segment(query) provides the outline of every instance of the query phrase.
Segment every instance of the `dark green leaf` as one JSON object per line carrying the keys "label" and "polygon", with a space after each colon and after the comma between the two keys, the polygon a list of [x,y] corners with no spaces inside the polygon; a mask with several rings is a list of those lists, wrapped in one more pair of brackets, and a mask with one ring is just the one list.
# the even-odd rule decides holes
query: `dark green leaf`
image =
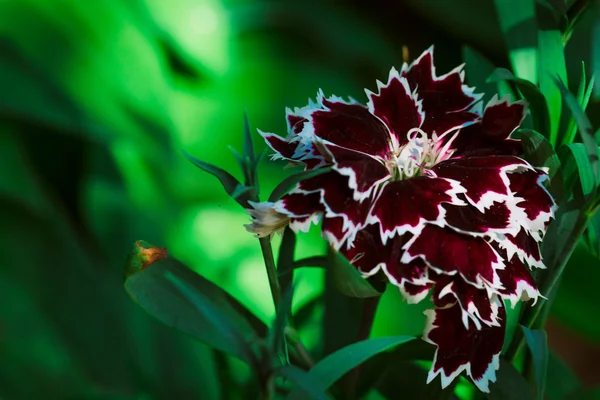
{"label": "dark green leaf", "polygon": [[[587,83],[585,67],[585,63],[582,61],[582,66],[580,82],[578,87],[577,96],[577,100],[584,110],[587,106],[587,102],[583,105],[585,94],[586,96],[586,87]],[[574,118],[570,118],[569,124],[564,137],[562,141],[563,144],[568,144],[572,143],[575,138],[577,130],[577,125]]]}
{"label": "dark green leaf", "polygon": [[544,400],[544,393],[546,385],[546,378],[548,365],[548,361],[549,353],[548,355],[547,336],[545,330],[535,330],[529,329],[525,326],[521,326],[524,333],[525,339],[531,353],[535,374],[535,379],[537,391],[537,400]]}
{"label": "dark green leaf", "polygon": [[[267,332],[263,323],[236,300],[216,285],[184,266],[175,259],[166,258],[166,250],[154,247],[142,242],[137,242],[130,257],[126,271],[125,288],[130,297],[150,314],[165,324],[178,329],[217,349],[249,362],[249,345],[257,340],[257,333],[262,336]],[[240,332],[243,341],[237,335],[231,332]],[[204,309],[197,308],[202,304]]]}
{"label": "dark green leaf", "polygon": [[550,134],[549,141],[554,144],[557,143],[558,134],[561,116],[562,99],[560,90],[556,85],[553,80],[557,76],[566,86],[567,82],[567,77],[562,36],[560,30],[539,30],[538,35],[539,77],[539,83],[540,89],[546,99],[550,120]]}
{"label": "dark green leaf", "polygon": [[511,62],[512,69],[519,78],[522,78],[537,84],[537,67],[538,63],[537,56],[537,29],[535,4],[535,0],[525,0],[516,2],[503,0],[494,0],[496,11],[504,36],[509,52],[509,58]]}
{"label": "dark green leaf", "polygon": [[[230,352],[251,365],[255,364],[255,358],[251,346],[251,342],[246,339],[247,332],[243,333],[232,319],[227,316],[226,312],[221,310],[217,305],[198,288],[193,287],[181,278],[171,272],[166,272],[164,276],[171,283],[208,323],[215,329],[215,333],[219,336]],[[257,338],[251,337],[252,341]]]}
{"label": "dark green leaf", "polygon": [[302,180],[309,179],[328,172],[331,171],[331,168],[318,168],[320,169],[303,171],[290,176],[286,178],[278,185],[275,188],[269,197],[269,201],[273,202],[278,200],[284,195],[296,186],[296,184]]}
{"label": "dark green leaf", "polygon": [[293,281],[294,261],[294,257],[296,242],[296,234],[287,226],[284,231],[279,251],[277,262],[277,271],[279,279],[279,283],[282,291],[286,291]]}
{"label": "dark green leaf", "polygon": [[333,284],[339,291],[348,296],[362,298],[380,296],[385,287],[384,285],[381,291],[379,291],[365,278],[360,273],[342,254],[332,249],[329,249],[328,256],[329,264],[331,267],[333,278]]}
{"label": "dark green leaf", "polygon": [[327,400],[330,398],[326,393],[327,387],[313,375],[293,365],[288,365],[278,369],[278,373],[292,382],[297,386],[296,393],[298,393],[299,399],[306,399]]}
{"label": "dark green leaf", "polygon": [[515,77],[511,72],[503,68],[497,68],[488,79],[488,82],[509,81],[514,82],[517,87],[527,101],[529,102],[534,122],[534,128],[548,139],[550,136],[550,120],[548,106],[546,99],[535,84],[529,81]]}
{"label": "dark green leaf", "polygon": [[186,158],[199,168],[206,172],[207,172],[219,179],[219,180],[228,194],[236,200],[243,208],[249,208],[248,201],[256,201],[256,194],[252,187],[250,187],[243,185],[234,177],[226,171],[209,163],[204,162],[195,158],[186,152],[182,152]]}
{"label": "dark green leaf", "polygon": [[[594,192],[595,186],[595,178],[593,172],[593,168],[590,162],[590,158],[584,145],[580,143],[573,143],[562,147],[561,154],[562,163],[565,167],[565,172],[573,171],[574,169],[572,166],[574,162],[575,167],[575,172],[565,176],[565,179],[569,180],[574,179],[580,183],[583,197],[585,200]],[[567,187],[573,186],[570,183]]]}
{"label": "dark green leaf", "polygon": [[242,152],[244,157],[245,157],[249,160],[251,165],[254,165],[255,161],[256,161],[254,151],[252,139],[250,126],[247,114],[248,113],[244,113],[244,122],[243,143]]}
{"label": "dark green leaf", "polygon": [[593,173],[595,185],[598,181],[598,148],[594,136],[594,132],[590,122],[585,112],[578,103],[574,95],[566,88],[562,82],[555,78],[556,83],[561,91],[563,98],[570,110],[577,124],[579,132],[586,150]]}
{"label": "dark green leaf", "polygon": [[596,211],[594,215],[590,219],[587,229],[586,236],[588,242],[588,246],[592,254],[597,257],[600,257],[600,212]]}
{"label": "dark green leaf", "polygon": [[559,170],[561,163],[552,146],[544,136],[537,132],[532,130],[521,130],[521,140],[526,158],[536,167],[547,167],[550,178],[553,178],[557,171]]}
{"label": "dark green leaf", "polygon": [[[375,355],[365,362],[360,377],[357,393],[359,398],[365,394],[375,386],[383,393],[386,387],[390,390],[398,387],[400,382],[406,382],[399,375],[403,375],[405,370],[415,368],[414,361],[429,361],[433,360],[435,347],[420,338],[416,338],[398,346],[392,350]],[[426,390],[425,386],[435,386],[440,389],[442,385],[437,382],[427,385],[422,385],[426,380],[426,376],[423,380],[419,380],[412,382],[414,388],[407,384],[401,386],[411,393],[421,390],[422,392]],[[412,398],[429,398],[415,394]]]}
{"label": "dark green leaf", "polygon": [[491,385],[488,399],[493,400],[533,400],[535,397],[528,383],[522,375],[516,370],[512,364],[501,358],[500,361],[500,367],[496,374],[497,381]]}
{"label": "dark green leaf", "polygon": [[[308,373],[314,380],[320,382],[321,387],[328,388],[348,372],[375,355],[391,348],[413,340],[415,338],[408,336],[393,336],[370,339],[354,343],[341,349],[326,357],[313,367]],[[298,390],[291,392],[287,399],[290,400],[302,399],[301,394]]]}

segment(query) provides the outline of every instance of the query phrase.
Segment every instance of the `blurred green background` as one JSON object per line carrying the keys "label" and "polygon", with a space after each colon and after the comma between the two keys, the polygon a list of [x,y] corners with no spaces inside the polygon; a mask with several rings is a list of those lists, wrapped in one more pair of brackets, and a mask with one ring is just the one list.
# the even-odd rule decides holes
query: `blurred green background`
{"label": "blurred green background", "polygon": [[[444,73],[467,59],[482,65],[509,67],[507,51],[491,0],[363,1],[108,0],[0,0],[0,224],[2,228],[0,250],[0,399],[84,399],[235,398],[242,395],[248,372],[242,364],[221,355],[152,319],[128,298],[122,286],[122,269],[131,244],[140,238],[169,249],[171,254],[230,292],[267,323],[274,313],[258,243],[242,226],[249,218],[222,190],[217,180],[193,167],[181,154],[181,150],[240,175],[228,145],[239,148],[245,110],[253,128],[285,134],[284,107],[302,106],[321,88],[327,93],[364,99],[363,88],[375,88],[375,79],[386,80],[390,66],[401,66],[403,45],[413,59],[433,43],[438,73]],[[574,340],[585,340],[589,354],[599,353],[600,323],[596,309],[600,262],[589,250],[581,246],[565,276],[553,310],[553,323]],[[302,271],[294,307],[307,315],[301,329],[302,337],[316,355],[328,350],[318,339],[324,325],[322,307],[323,271],[312,269]],[[396,290],[387,290],[372,335],[421,334],[424,306],[405,306]],[[566,49],[571,89],[579,83],[581,60],[590,60],[592,28],[597,19],[592,11],[583,18]],[[262,192],[267,193],[287,174],[280,163],[265,161],[260,170]],[[322,254],[324,246],[317,230],[299,238],[298,256]],[[484,84],[486,74],[467,63],[467,79],[484,91],[497,91],[496,85]],[[588,113],[598,127],[600,112],[599,102],[592,102]],[[229,366],[236,372],[232,377],[223,373]],[[255,135],[257,151],[265,148]]]}

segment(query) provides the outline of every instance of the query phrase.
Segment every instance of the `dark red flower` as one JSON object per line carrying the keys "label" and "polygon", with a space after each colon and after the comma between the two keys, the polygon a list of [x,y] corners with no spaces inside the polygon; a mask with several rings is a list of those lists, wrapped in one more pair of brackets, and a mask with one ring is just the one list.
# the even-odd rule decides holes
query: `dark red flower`
{"label": "dark red flower", "polygon": [[488,391],[489,382],[494,381],[504,337],[505,317],[504,301],[536,300],[539,294],[528,268],[543,266],[539,250],[539,243],[554,212],[554,202],[542,184],[547,175],[516,156],[520,153],[520,141],[510,137],[520,124],[526,112],[525,104],[495,97],[482,109],[479,102],[481,96],[465,85],[462,66],[438,78],[433,63],[433,50],[429,49],[410,65],[404,64],[400,72],[392,67],[387,83],[378,82],[376,94],[367,90],[367,106],[334,96],[327,98],[319,91],[316,101],[305,107],[287,111],[289,134],[284,138],[268,133],[261,133],[278,158],[313,169],[329,166],[331,171],[303,181],[278,202],[256,204],[250,212],[254,218],[249,230],[261,236],[267,236],[288,224],[296,231],[304,231],[321,219],[323,236],[367,277],[382,271],[410,303],[421,301],[432,289],[432,300],[437,309],[427,311],[428,321],[423,338],[438,347],[429,380],[440,374],[444,387],[464,370],[482,391]]}

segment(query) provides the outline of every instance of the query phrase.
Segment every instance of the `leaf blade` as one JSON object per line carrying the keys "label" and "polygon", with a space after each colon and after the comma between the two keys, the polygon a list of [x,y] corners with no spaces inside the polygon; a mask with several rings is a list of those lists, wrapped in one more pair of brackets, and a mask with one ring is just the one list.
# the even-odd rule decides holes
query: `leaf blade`
{"label": "leaf blade", "polygon": [[[401,344],[411,341],[415,337],[407,336],[391,336],[364,340],[351,344],[333,353],[326,357],[313,367],[308,373],[311,377],[321,383],[323,387],[328,388],[348,372],[375,355]],[[293,391],[288,395],[287,400],[297,400],[301,399],[299,391]]]}
{"label": "leaf blade", "polygon": [[547,343],[547,336],[545,330],[533,330],[521,325],[526,341],[532,355],[535,373],[535,377],[537,392],[537,400],[544,400],[544,393],[545,389],[549,355]]}

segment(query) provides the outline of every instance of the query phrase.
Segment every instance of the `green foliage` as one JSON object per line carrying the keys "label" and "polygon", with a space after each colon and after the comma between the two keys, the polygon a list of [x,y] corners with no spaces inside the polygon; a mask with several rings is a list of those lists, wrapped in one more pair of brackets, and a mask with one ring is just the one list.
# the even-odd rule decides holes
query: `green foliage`
{"label": "green foliage", "polygon": [[133,269],[141,266],[136,272],[129,273],[125,281],[125,289],[132,299],[148,312],[165,324],[186,332],[195,338],[211,346],[241,359],[250,364],[255,364],[256,360],[252,346],[257,343],[257,330],[264,332],[264,325],[243,306],[219,287],[171,258],[166,258],[166,253],[158,258],[147,256],[156,253],[157,248],[138,242],[135,246],[129,263],[134,265]]}
{"label": "green foliage", "polygon": [[538,400],[544,400],[544,393],[546,386],[546,380],[547,374],[549,353],[547,345],[547,335],[545,331],[541,330],[531,330],[521,325],[525,338],[525,339],[531,353],[535,375],[536,391]]}
{"label": "green foliage", "polygon": [[[355,343],[345,347],[324,358],[307,373],[311,378],[320,383],[319,387],[329,387],[348,372],[375,355],[379,353],[412,340],[414,338],[407,336],[399,336],[395,337],[386,337],[370,339]],[[301,390],[297,389],[288,395],[287,399],[290,400],[302,399],[305,394]]]}

